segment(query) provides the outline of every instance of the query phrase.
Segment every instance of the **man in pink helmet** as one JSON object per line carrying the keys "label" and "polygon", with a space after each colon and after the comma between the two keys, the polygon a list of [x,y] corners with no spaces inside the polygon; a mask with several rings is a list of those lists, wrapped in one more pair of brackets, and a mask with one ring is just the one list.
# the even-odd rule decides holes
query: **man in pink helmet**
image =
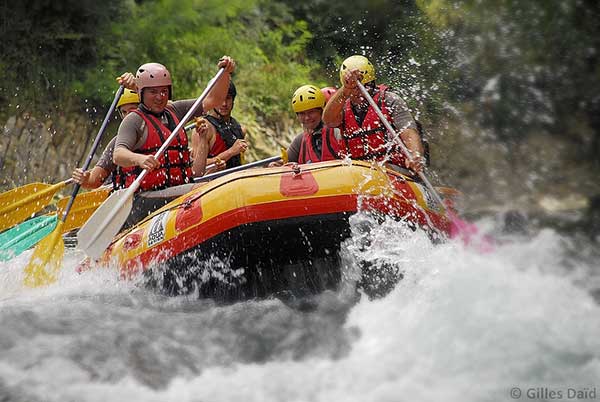
{"label": "man in pink helmet", "polygon": [[[194,176],[200,176],[204,173],[208,148],[206,130],[196,129],[192,134],[194,143],[199,148],[192,153],[196,157],[192,160],[187,137],[183,128],[178,134],[165,151],[158,159],[153,156],[196,101],[195,99],[172,101],[172,78],[166,67],[158,63],[146,63],[139,67],[135,75],[125,72],[118,81],[127,88],[137,90],[141,101],[138,108],[124,118],[118,130],[113,159],[118,168],[118,172],[115,176],[117,187],[125,188],[130,186],[144,169],[150,170],[140,184],[140,192],[134,200],[134,208],[125,226],[129,226],[170,201],[173,197],[154,197],[158,190],[163,190],[170,187],[191,183]],[[216,67],[225,69],[225,73],[221,76],[195,113],[196,117],[202,116],[205,110],[210,110],[223,103],[227,95],[231,74],[235,68],[235,62],[229,56],[222,56]]]}

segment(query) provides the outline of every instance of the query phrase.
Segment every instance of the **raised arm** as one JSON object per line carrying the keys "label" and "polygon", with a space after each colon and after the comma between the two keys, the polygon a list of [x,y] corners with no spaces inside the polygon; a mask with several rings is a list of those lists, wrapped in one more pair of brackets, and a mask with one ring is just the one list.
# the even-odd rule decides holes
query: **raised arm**
{"label": "raised arm", "polygon": [[323,112],[322,119],[325,125],[329,127],[339,127],[343,121],[343,112],[346,100],[352,96],[358,96],[359,91],[355,81],[362,78],[362,75],[358,69],[347,70],[344,76],[344,84],[331,98],[326,105]]}
{"label": "raised arm", "polygon": [[229,87],[231,75],[235,69],[235,62],[230,56],[223,56],[219,61],[217,65],[218,68],[224,68],[225,72],[217,81],[214,87],[208,94],[202,103],[203,110],[207,111],[217,107],[225,101]]}
{"label": "raised arm", "polygon": [[207,159],[210,148],[210,143],[209,139],[211,135],[215,136],[215,132],[211,132],[211,128],[214,130],[213,126],[204,119],[197,119],[198,123],[195,130],[192,133],[191,144],[192,170],[194,177],[198,177],[203,176],[206,172]]}

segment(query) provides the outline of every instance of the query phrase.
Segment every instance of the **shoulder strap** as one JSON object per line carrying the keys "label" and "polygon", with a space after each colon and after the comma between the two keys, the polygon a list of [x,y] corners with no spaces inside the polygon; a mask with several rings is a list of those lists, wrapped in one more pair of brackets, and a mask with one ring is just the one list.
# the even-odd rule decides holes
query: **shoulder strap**
{"label": "shoulder strap", "polygon": [[[329,134],[331,133],[335,139],[339,141],[341,137],[340,129],[336,128],[323,128],[322,133],[322,147],[327,145],[327,148],[331,156],[338,157],[338,153],[337,151],[333,149],[333,145],[331,143]],[[337,134],[336,132],[337,129]]]}

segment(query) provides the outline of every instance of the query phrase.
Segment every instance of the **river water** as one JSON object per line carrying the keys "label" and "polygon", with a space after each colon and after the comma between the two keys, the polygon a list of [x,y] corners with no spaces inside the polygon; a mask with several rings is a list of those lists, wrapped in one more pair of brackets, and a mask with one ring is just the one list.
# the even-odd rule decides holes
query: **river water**
{"label": "river water", "polygon": [[[108,269],[77,273],[74,268],[82,256],[76,249],[67,249],[59,282],[44,289],[26,289],[19,285],[30,251],[0,266],[0,401],[381,401],[495,401],[518,400],[575,400],[568,395],[578,395],[580,400],[600,400],[600,272],[595,241],[575,234],[565,235],[548,228],[535,228],[527,234],[505,235],[493,250],[484,253],[455,241],[433,245],[424,233],[410,231],[403,223],[389,222],[372,227],[368,248],[362,247],[365,216],[352,218],[354,234],[342,247],[342,258],[352,279],[358,259],[399,267],[405,277],[384,297],[370,299],[364,294],[357,300],[349,278],[338,292],[326,292],[317,299],[312,309],[297,309],[274,299],[219,305],[190,296],[164,297],[134,282],[120,281],[115,271]],[[480,230],[490,230],[493,220],[479,220]]]}

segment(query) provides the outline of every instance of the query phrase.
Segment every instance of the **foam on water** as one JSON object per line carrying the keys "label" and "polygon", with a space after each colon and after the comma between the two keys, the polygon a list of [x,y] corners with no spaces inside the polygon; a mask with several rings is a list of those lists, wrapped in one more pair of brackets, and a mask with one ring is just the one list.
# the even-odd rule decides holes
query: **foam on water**
{"label": "foam on water", "polygon": [[333,302],[326,302],[314,312],[298,312],[275,300],[220,306],[190,298],[165,298],[120,280],[110,269],[79,274],[73,272],[79,254],[67,254],[60,282],[46,289],[19,289],[18,272],[26,263],[27,255],[1,267],[0,391],[0,398],[53,401],[235,401],[403,401],[488,401],[510,400],[510,388],[550,387],[554,389],[600,387],[600,309],[582,280],[598,266],[575,269],[565,264],[564,239],[551,230],[543,230],[533,237],[498,246],[493,252],[482,255],[457,243],[432,245],[426,235],[389,221],[375,227],[365,248],[360,219],[353,223],[354,237],[345,244],[345,260],[359,258],[396,264],[405,277],[386,297],[370,301],[364,294],[360,301],[344,310]]}
{"label": "foam on water", "polygon": [[363,299],[352,311],[346,325],[357,328],[360,334],[348,355],[338,360],[318,359],[296,362],[275,362],[263,365],[241,365],[233,369],[212,368],[191,381],[177,380],[170,387],[172,397],[179,398],[178,390],[194,388],[193,394],[201,400],[281,400],[281,394],[288,400],[396,401],[401,400],[437,401],[442,400],[507,400],[512,387],[526,388],[541,386],[563,389],[567,387],[592,387],[600,385],[600,340],[596,335],[600,329],[600,308],[585,290],[575,286],[563,268],[558,265],[560,250],[555,244],[561,240],[556,234],[546,231],[529,242],[498,247],[493,254],[479,255],[454,244],[432,246],[422,238],[394,248],[395,255],[402,249],[406,261],[417,261],[414,265],[406,265],[405,278],[388,297],[372,302]]}
{"label": "foam on water", "polygon": [[101,269],[80,273],[76,272],[77,265],[85,257],[81,252],[67,249],[63,260],[62,267],[59,271],[57,281],[50,286],[32,289],[23,285],[24,269],[30,261],[32,250],[27,251],[11,260],[0,263],[0,301],[8,304],[21,301],[34,301],[40,298],[58,296],[74,295],[100,292],[103,293],[127,286],[125,282],[119,281],[117,271]]}

